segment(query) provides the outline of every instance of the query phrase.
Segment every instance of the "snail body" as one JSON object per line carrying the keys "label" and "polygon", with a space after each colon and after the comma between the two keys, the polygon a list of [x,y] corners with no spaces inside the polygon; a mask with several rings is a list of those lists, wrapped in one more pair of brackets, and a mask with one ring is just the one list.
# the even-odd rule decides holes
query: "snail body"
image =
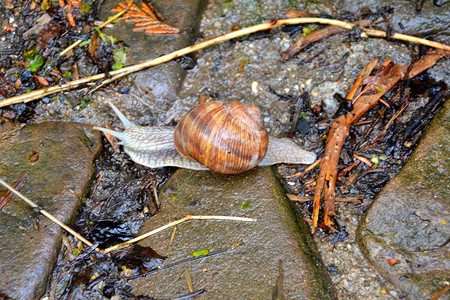
{"label": "snail body", "polygon": [[291,140],[272,137],[268,135],[263,125],[262,117],[257,107],[239,102],[231,102],[225,105],[218,102],[207,102],[192,109],[184,116],[176,127],[170,126],[155,127],[149,126],[139,126],[132,123],[110,102],[110,105],[123,123],[125,128],[124,132],[119,132],[99,127],[94,128],[110,134],[121,140],[124,150],[134,162],[153,168],[171,166],[199,170],[211,170],[218,173],[231,174],[241,173],[256,166],[266,166],[280,163],[307,164],[314,162],[316,155],[311,152],[303,150]]}

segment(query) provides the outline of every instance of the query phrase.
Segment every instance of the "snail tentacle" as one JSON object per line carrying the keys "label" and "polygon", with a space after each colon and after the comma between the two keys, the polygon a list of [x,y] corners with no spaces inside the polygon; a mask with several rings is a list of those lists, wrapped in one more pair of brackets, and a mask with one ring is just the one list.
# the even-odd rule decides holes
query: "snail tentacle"
{"label": "snail tentacle", "polygon": [[131,126],[135,126],[132,122],[125,117],[125,116],[112,102],[108,101],[108,103],[110,106],[114,111],[119,118],[120,120],[123,124],[125,128],[127,128]]}
{"label": "snail tentacle", "polygon": [[127,134],[124,132],[119,132],[106,128],[96,126],[92,127],[96,130],[98,130],[109,134],[123,141],[127,139]]}

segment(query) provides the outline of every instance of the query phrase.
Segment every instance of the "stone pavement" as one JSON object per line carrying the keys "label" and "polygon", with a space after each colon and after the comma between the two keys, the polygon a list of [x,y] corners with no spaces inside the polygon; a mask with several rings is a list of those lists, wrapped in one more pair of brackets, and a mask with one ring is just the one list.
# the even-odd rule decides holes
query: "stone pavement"
{"label": "stone pavement", "polygon": [[[48,122],[21,127],[1,118],[0,123],[0,175],[2,179],[11,184],[23,174],[28,173],[28,178],[20,192],[66,224],[73,221],[81,204],[81,199],[86,193],[91,183],[91,179],[94,173],[93,161],[101,149],[100,134],[80,124],[56,122]],[[61,231],[60,227],[41,215],[15,196],[3,209],[0,214],[0,291],[15,299],[38,299],[44,293],[61,244]]]}
{"label": "stone pavement", "polygon": [[[319,258],[308,228],[295,212],[278,179],[269,167],[255,169],[239,175],[223,175],[205,171],[178,170],[165,185],[160,197],[161,207],[158,215],[148,220],[141,230],[144,233],[187,215],[218,215],[256,218],[258,222],[218,221],[194,220],[178,225],[169,252],[167,251],[171,239],[172,229],[143,240],[142,245],[149,246],[168,258],[163,265],[167,265],[191,257],[193,252],[206,249],[212,252],[228,249],[225,253],[177,266],[132,282],[133,294],[162,299],[177,297],[190,293],[183,274],[189,269],[195,289],[206,289],[203,299],[270,299],[280,275],[285,279],[278,287],[281,295],[289,299],[334,299],[334,293],[330,285],[328,276]],[[282,266],[280,271],[279,266],[280,260]]]}

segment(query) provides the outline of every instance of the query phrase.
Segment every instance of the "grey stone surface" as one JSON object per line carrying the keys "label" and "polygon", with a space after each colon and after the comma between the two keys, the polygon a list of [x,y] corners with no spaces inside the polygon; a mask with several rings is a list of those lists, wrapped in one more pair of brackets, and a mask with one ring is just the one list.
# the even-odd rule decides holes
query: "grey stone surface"
{"label": "grey stone surface", "polygon": [[[415,151],[401,171],[384,189],[378,196],[368,211],[359,229],[360,244],[365,255],[383,276],[393,283],[412,299],[423,299],[430,298],[447,284],[450,265],[448,240],[450,235],[449,221],[450,217],[449,162],[450,136],[450,104],[448,101],[433,120]],[[391,255],[400,261],[392,266],[388,264],[387,260]]]}
{"label": "grey stone surface", "polygon": [[[20,191],[50,213],[66,224],[72,221],[81,203],[81,199],[87,190],[94,171],[93,160],[101,148],[100,135],[87,127],[79,124],[70,123],[50,122],[26,126],[21,129],[1,118],[0,123],[0,177],[11,184],[26,172],[30,175]],[[15,299],[38,299],[45,291],[51,270],[55,262],[61,239],[61,228],[39,214],[17,197],[14,197],[0,213],[0,291]],[[34,151],[39,154],[39,158],[35,163],[29,160]],[[39,225],[39,229],[33,229],[33,218]]]}
{"label": "grey stone surface", "polygon": [[[164,187],[160,196],[161,209],[158,215],[147,221],[142,230],[143,233],[189,214],[196,215],[215,215],[236,216],[256,218],[258,222],[214,221],[190,221],[177,227],[170,253],[166,253],[173,230],[168,230],[142,241],[143,245],[152,247],[161,254],[170,256],[165,262],[166,265],[191,257],[193,252],[206,249],[212,252],[230,248],[235,243],[241,240],[242,244],[234,249],[218,255],[177,266],[137,280],[133,281],[133,294],[165,299],[180,296],[189,293],[184,276],[187,270],[191,271],[194,288],[199,289],[204,285],[206,292],[200,299],[270,299],[279,274],[278,264],[281,259],[284,277],[283,294],[287,299],[333,299],[334,294],[329,285],[327,274],[323,270],[307,228],[303,222],[298,222],[279,182],[269,167],[254,169],[241,175],[227,176],[204,171],[178,170]],[[240,208],[246,200],[249,205],[247,209]]]}
{"label": "grey stone surface", "polygon": [[358,15],[364,10],[370,9],[373,13],[386,8],[392,9],[392,16],[390,20],[395,32],[417,36],[434,40],[448,44],[450,34],[450,30],[448,25],[450,21],[450,16],[448,12],[450,9],[450,1],[422,1],[422,8],[419,12],[416,6],[417,2],[413,2],[406,0],[387,0],[383,1],[373,0],[340,0],[335,2],[335,8],[343,13],[346,11]]}

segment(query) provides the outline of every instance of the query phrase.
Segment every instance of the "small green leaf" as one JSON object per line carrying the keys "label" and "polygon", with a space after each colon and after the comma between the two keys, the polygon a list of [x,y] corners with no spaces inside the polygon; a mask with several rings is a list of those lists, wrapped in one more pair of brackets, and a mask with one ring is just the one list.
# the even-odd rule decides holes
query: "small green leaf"
{"label": "small green leaf", "polygon": [[50,8],[50,4],[46,1],[43,1],[41,5],[41,10],[44,11],[48,10]]}
{"label": "small green leaf", "polygon": [[301,118],[306,119],[306,114],[305,113],[301,113]]}
{"label": "small green leaf", "polygon": [[178,200],[178,197],[176,196],[172,196],[171,201],[174,202]]}
{"label": "small green leaf", "polygon": [[82,47],[89,44],[90,43],[90,39],[85,41],[84,41],[80,43],[79,47]]}
{"label": "small green leaf", "polygon": [[244,58],[241,62],[240,66],[238,70],[238,73],[242,73],[244,70],[244,69],[248,62],[248,59],[246,58]]}
{"label": "small green leaf", "polygon": [[81,3],[79,7],[81,11],[84,11],[82,12],[87,13],[89,10],[91,6],[88,3],[84,2],[82,3]]}
{"label": "small green leaf", "polygon": [[306,27],[302,28],[302,32],[303,36],[305,36],[311,33],[316,29],[317,29],[317,26],[312,26],[310,27]]}
{"label": "small green leaf", "polygon": [[248,201],[243,201],[241,205],[241,209],[245,209],[249,208],[249,206],[250,202]]}
{"label": "small green leaf", "polygon": [[26,67],[30,67],[30,71],[33,72],[35,72],[36,71],[38,67],[42,66],[44,63],[44,58],[40,55],[38,53],[36,47],[34,47],[24,53],[24,57],[26,62],[27,62]]}
{"label": "small green leaf", "polygon": [[69,71],[68,71],[64,73],[63,72],[63,77],[71,77],[72,75],[73,74]]}
{"label": "small green leaf", "polygon": [[375,85],[374,87],[377,93],[383,93],[384,90],[382,86],[379,86]]}
{"label": "small green leaf", "polygon": [[126,53],[121,49],[115,49],[113,55],[114,64],[113,66],[113,70],[117,70],[122,68],[126,63],[126,58],[127,60]]}
{"label": "small green leaf", "polygon": [[372,169],[376,169],[379,163],[379,157],[377,155],[373,155],[372,157],[371,155],[370,161],[373,163],[372,168]]}
{"label": "small green leaf", "polygon": [[30,60],[27,66],[28,67],[30,67],[30,71],[33,72],[35,72],[36,71],[38,67],[42,66],[44,63],[44,59],[41,55],[37,54],[34,58]]}
{"label": "small green leaf", "polygon": [[202,249],[204,250],[196,251],[192,253],[193,257],[204,256],[205,256],[209,254],[209,250],[207,249]]}
{"label": "small green leaf", "polygon": [[99,36],[102,40],[103,42],[107,42],[107,40],[105,36],[100,30],[98,27],[94,27],[94,28],[97,32]]}
{"label": "small green leaf", "polygon": [[107,36],[111,44],[114,45],[117,41],[118,40],[114,37],[109,35]]}

